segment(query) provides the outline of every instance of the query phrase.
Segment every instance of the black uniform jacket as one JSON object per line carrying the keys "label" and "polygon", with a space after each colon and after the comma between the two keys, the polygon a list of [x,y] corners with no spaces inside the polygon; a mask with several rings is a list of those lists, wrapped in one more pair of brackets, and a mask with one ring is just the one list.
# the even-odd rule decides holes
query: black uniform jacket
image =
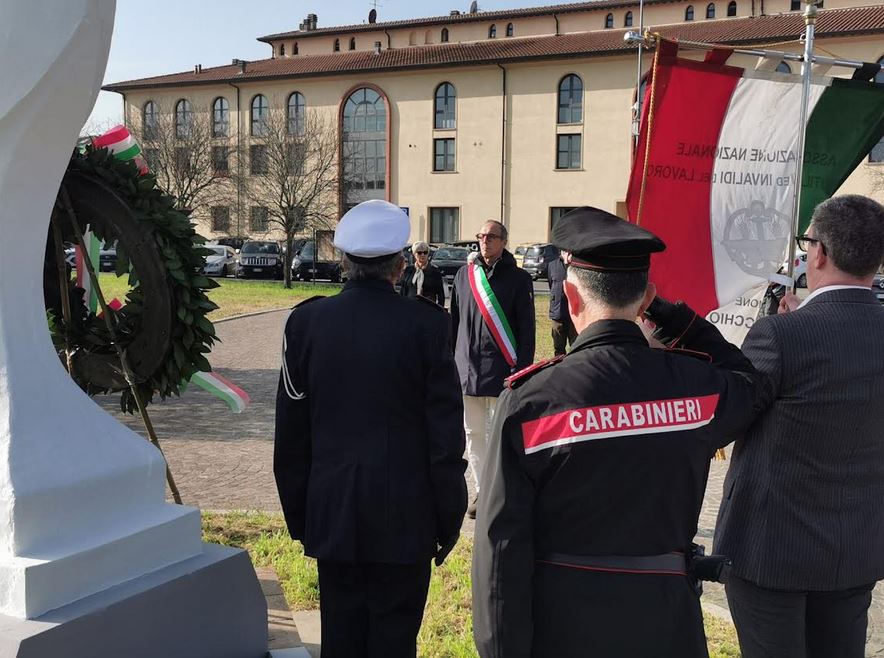
{"label": "black uniform jacket", "polygon": [[455,358],[464,395],[497,397],[503,389],[504,379],[513,373],[530,365],[534,361],[535,341],[535,314],[533,298],[533,283],[529,274],[517,266],[513,257],[508,251],[504,251],[500,259],[490,268],[478,257],[477,262],[485,269],[488,280],[512,329],[516,342],[517,359],[514,367],[510,367],[493,337],[472,294],[468,276],[469,264],[457,271],[452,289],[450,307],[455,343]]}
{"label": "black uniform jacket", "polygon": [[283,364],[277,396],[274,472],[290,536],[303,542],[306,554],[319,559],[351,563],[416,563],[432,557],[439,543],[458,534],[466,507],[466,496],[462,399],[449,343],[449,318],[441,308],[422,299],[397,296],[391,283],[380,281],[349,281],[339,295],[302,304],[291,313],[285,329]]}
{"label": "black uniform jacket", "polygon": [[549,319],[559,322],[566,322],[569,318],[567,301],[564,294],[563,283],[566,277],[566,270],[564,265],[560,258],[556,258],[548,263],[547,277],[550,289],[549,312]]}
{"label": "black uniform jacket", "polygon": [[[678,657],[706,656],[700,607],[686,576],[609,573],[548,565],[551,553],[573,556],[653,556],[687,549],[695,535],[710,463],[716,449],[737,438],[752,421],[761,391],[754,368],[736,347],[725,341],[713,326],[680,304],[676,320],[659,329],[665,339],[681,336],[680,345],[707,353],[695,356],[651,348],[635,323],[618,319],[595,322],[580,334],[568,355],[515,380],[499,399],[481,482],[473,561],[474,638],[482,658],[533,656]],[[592,646],[575,646],[578,637]]]}
{"label": "black uniform jacket", "polygon": [[[445,294],[442,274],[440,270],[429,263],[424,270],[424,280],[422,288],[422,295],[441,306],[445,305]],[[401,279],[400,290],[400,295],[411,297],[417,296],[417,287],[412,281],[417,267],[412,265],[406,268]]]}

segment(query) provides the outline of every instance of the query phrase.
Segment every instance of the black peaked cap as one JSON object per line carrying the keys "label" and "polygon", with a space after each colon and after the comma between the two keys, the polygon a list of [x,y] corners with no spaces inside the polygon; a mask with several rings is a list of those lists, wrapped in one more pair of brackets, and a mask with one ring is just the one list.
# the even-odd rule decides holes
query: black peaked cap
{"label": "black peaked cap", "polygon": [[568,212],[555,225],[552,232],[552,242],[556,247],[571,254],[570,266],[606,272],[623,272],[646,271],[650,268],[650,254],[665,250],[665,243],[653,233],[600,209],[584,206]]}

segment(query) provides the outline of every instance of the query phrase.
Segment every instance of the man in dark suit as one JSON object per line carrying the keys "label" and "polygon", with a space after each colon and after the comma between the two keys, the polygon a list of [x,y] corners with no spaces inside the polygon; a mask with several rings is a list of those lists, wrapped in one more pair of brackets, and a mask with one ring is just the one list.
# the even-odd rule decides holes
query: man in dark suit
{"label": "man in dark suit", "polygon": [[549,262],[547,274],[550,292],[549,309],[549,316],[551,323],[551,333],[555,356],[565,355],[567,345],[572,345],[577,337],[577,333],[569,314],[563,286],[566,276],[566,269],[559,254]]}
{"label": "man in dark suit", "polygon": [[735,445],[716,528],[715,552],[731,557],[734,566],[726,590],[744,658],[861,658],[864,653],[868,609],[874,584],[884,576],[884,310],[869,288],[884,257],[884,207],[862,196],[842,196],[827,200],[816,209],[806,236],[797,237],[799,246],[807,251],[807,283],[811,293],[802,304],[790,294],[780,304],[780,314],[759,319],[747,336],[742,349],[758,370],[767,375],[773,404]]}
{"label": "man in dark suit", "polygon": [[368,201],[347,212],[336,229],[334,243],[344,253],[350,279],[338,296],[309,300],[295,308],[286,325],[276,411],[274,472],[290,536],[303,542],[305,553],[318,560],[323,658],[413,657],[429,584],[431,558],[440,565],[457,540],[466,507],[463,410],[458,377],[450,346],[450,321],[443,309],[422,297],[404,298],[392,288],[405,266],[401,251],[409,235],[408,218],[399,208],[383,201]]}

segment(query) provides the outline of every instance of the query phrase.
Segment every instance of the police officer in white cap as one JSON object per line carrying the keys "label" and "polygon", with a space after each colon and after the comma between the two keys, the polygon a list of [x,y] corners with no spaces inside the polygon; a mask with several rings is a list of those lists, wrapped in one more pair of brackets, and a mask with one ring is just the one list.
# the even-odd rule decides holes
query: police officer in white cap
{"label": "police officer in white cap", "polygon": [[292,311],[285,328],[281,374],[277,396],[274,471],[290,536],[302,542],[306,554],[318,560],[323,658],[414,657],[429,581],[431,559],[440,565],[457,540],[466,507],[463,412],[459,381],[450,346],[450,323],[443,309],[422,297],[406,298],[393,291],[405,265],[402,250],[409,236],[409,219],[398,207],[375,199],[346,212],[335,232],[334,244],[343,252],[349,279],[340,295],[303,301]]}

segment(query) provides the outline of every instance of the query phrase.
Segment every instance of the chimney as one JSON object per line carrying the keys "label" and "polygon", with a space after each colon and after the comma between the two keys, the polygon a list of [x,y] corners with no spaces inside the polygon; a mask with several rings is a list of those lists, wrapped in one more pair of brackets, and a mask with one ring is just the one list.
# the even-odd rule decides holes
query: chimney
{"label": "chimney", "polygon": [[382,44],[380,41],[376,41],[375,43],[374,41],[374,53],[378,56],[381,52]]}
{"label": "chimney", "polygon": [[201,64],[198,64],[194,66],[194,74],[200,74],[202,69]]}
{"label": "chimney", "polygon": [[310,13],[312,14],[308,14],[308,19],[310,24],[310,28],[311,30],[315,30],[317,29],[318,19],[317,15]]}

